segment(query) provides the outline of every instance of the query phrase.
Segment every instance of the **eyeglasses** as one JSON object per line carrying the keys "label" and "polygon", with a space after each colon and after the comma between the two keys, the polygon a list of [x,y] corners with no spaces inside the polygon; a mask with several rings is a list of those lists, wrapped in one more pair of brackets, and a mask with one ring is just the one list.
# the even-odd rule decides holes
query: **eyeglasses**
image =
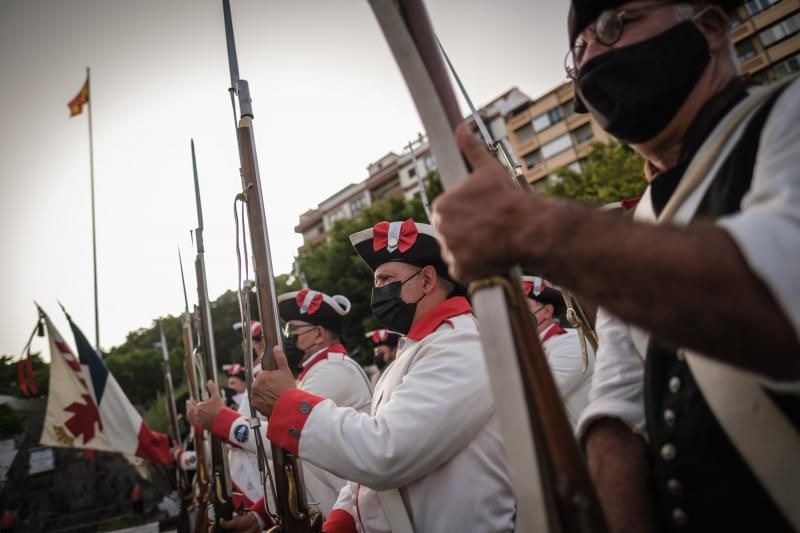
{"label": "eyeglasses", "polygon": [[[588,27],[597,42],[605,46],[610,46],[618,42],[622,35],[626,24],[639,18],[637,14],[653,8],[664,6],[674,2],[674,0],[662,1],[653,4],[632,9],[609,9],[602,12],[593,24]],[[579,68],[589,42],[579,36],[565,56],[564,67],[569,79],[576,79],[579,73]]]}
{"label": "eyeglasses", "polygon": [[283,329],[283,332],[286,337],[289,337],[293,335],[298,333],[300,330],[304,329],[315,328],[315,325],[299,325],[290,323],[286,323]]}

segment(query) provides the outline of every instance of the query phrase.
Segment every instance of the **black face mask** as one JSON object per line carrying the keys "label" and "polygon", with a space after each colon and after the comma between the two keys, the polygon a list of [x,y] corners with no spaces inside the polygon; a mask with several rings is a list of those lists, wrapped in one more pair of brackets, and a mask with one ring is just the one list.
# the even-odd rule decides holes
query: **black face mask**
{"label": "black face mask", "polygon": [[300,364],[307,352],[297,346],[298,334],[295,333],[287,337],[288,336],[283,335],[283,351],[286,356],[289,367],[293,372],[300,372],[302,368]]}
{"label": "black face mask", "polygon": [[696,85],[711,57],[705,37],[692,21],[687,20],[645,41],[611,51],[591,59],[581,68],[575,82],[577,110],[581,110],[580,103],[584,104],[603,129],[615,137],[628,143],[637,144],[652,139],[668,125]]}
{"label": "black face mask", "polygon": [[382,326],[390,330],[405,334],[409,331],[414,317],[417,305],[425,295],[419,298],[416,302],[410,303],[403,301],[401,296],[402,286],[420,273],[421,269],[404,281],[397,281],[389,283],[381,287],[372,288],[371,305],[372,313]]}

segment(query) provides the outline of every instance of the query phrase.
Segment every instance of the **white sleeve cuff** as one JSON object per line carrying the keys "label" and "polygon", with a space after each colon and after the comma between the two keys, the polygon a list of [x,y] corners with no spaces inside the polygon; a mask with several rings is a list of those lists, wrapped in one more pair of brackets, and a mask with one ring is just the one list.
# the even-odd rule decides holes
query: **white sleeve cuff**
{"label": "white sleeve cuff", "polygon": [[632,432],[637,433],[647,440],[647,435],[643,413],[642,405],[619,400],[604,398],[590,403],[580,416],[576,430],[576,436],[579,441],[584,437],[586,432],[594,421],[604,418],[612,418],[617,419],[625,424],[630,428]]}
{"label": "white sleeve cuff", "polygon": [[793,219],[776,214],[762,211],[751,210],[718,220],[718,224],[727,231],[738,247],[752,271],[765,283],[781,309],[793,327],[796,335],[800,340],[800,271],[800,225]]}

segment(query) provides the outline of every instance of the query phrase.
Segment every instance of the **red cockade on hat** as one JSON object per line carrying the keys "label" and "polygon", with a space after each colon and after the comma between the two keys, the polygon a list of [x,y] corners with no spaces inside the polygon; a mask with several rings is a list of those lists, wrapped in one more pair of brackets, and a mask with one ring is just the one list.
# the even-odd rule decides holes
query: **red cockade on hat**
{"label": "red cockade on hat", "polygon": [[305,314],[312,315],[319,309],[323,301],[323,294],[309,289],[301,289],[296,296],[296,303],[301,314]]}
{"label": "red cockade on hat", "polygon": [[380,329],[382,330],[374,330],[371,338],[374,343],[378,343],[379,342],[384,341],[388,338],[389,331],[385,329]]}
{"label": "red cockade on hat", "polygon": [[373,227],[373,251],[377,252],[382,249],[387,249],[390,253],[397,249],[403,254],[412,247],[416,241],[418,236],[418,232],[415,221],[409,218],[401,224],[384,221],[377,224]]}

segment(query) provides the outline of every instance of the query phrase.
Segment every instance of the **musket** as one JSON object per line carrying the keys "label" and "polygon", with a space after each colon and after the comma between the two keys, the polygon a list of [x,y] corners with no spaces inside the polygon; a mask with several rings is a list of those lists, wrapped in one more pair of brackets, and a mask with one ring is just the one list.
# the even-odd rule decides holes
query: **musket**
{"label": "musket", "polygon": [[[429,223],[432,219],[432,211],[422,175],[418,172],[416,154],[413,145],[413,141],[409,141],[408,147],[412,161],[412,167],[414,170],[420,192],[420,197]],[[421,134],[420,136],[419,142],[421,142]]]}
{"label": "musket", "polygon": [[[204,254],[202,207],[196,161],[194,142],[191,139],[191,150],[196,202],[198,225],[194,232],[197,252],[195,263],[200,321],[200,336],[206,376],[215,383],[219,383],[214,339]],[[227,456],[222,439],[211,434],[211,471],[208,500],[210,504],[207,508],[207,519],[214,528],[214,532],[224,532],[219,522],[223,518],[227,520],[232,519],[234,508]]]}
{"label": "musket", "polygon": [[[472,283],[470,289],[473,307],[480,325],[480,335],[508,459],[508,469],[517,504],[517,531],[557,533],[604,532],[607,528],[594,488],[566,415],[558,389],[552,376],[521,288],[518,267],[504,274]],[[427,133],[443,186],[446,191],[456,186],[468,175],[467,166],[456,144],[454,132],[462,117],[428,17],[422,0],[369,0],[373,10],[407,84]]]}
{"label": "musket", "polygon": [[[516,184],[523,190],[529,193],[535,193],[524,174],[521,164],[513,152],[505,136],[498,141],[494,140],[480,114],[475,107],[455,68],[440,41],[436,35],[437,45],[470,110],[472,116],[487,147],[506,168]],[[578,330],[581,351],[583,362],[583,373],[588,367],[588,353],[586,345],[587,339],[595,351],[597,350],[597,336],[592,325],[588,320],[577,298],[569,290],[561,289],[567,308],[567,319],[570,325]]]}
{"label": "musket", "polygon": [[[197,465],[195,476],[197,491],[196,497],[198,513],[195,526],[195,533],[207,533],[206,509],[209,483],[208,476],[208,469],[206,460],[205,431],[196,432],[194,426],[190,423],[190,434],[194,443]],[[192,329],[192,318],[189,308],[185,279],[180,249],[178,249],[179,261],[185,308],[181,321],[182,325],[182,338],[184,350],[184,368],[187,379],[190,399],[195,402],[200,401],[196,368],[195,352]]]}
{"label": "musket", "polygon": [[[253,130],[253,112],[248,83],[239,77],[238,65],[229,0],[222,0],[230,76],[230,94],[235,117],[236,105],[234,95],[238,96],[239,116],[237,126],[237,138],[239,151],[242,192],[240,197],[246,206],[252,252],[254,257],[255,284],[262,328],[267,347],[282,346],[268,233]],[[271,445],[274,470],[275,496],[277,530],[284,532],[307,532],[319,527],[319,514],[312,512],[308,505],[301,463],[298,458],[275,445]],[[262,359],[262,368],[269,370],[277,368],[271,350],[267,349]],[[252,416],[251,424],[257,423],[258,417]],[[253,433],[260,436],[260,430],[254,427]]]}
{"label": "musket", "polygon": [[472,116],[487,147],[506,168],[519,186],[525,190],[532,191],[532,189],[524,174],[521,164],[514,154],[509,145],[507,139],[503,138],[497,141],[493,138],[486,125],[473,103],[468,93],[444,48],[437,36],[435,36],[437,45],[470,110]]}
{"label": "musket", "polygon": [[[164,379],[166,395],[166,404],[170,427],[171,436],[175,445],[181,445],[181,436],[177,412],[167,344],[163,326],[163,321],[159,319],[160,344],[162,350]],[[176,465],[176,475],[177,489],[180,502],[180,513],[178,517],[178,532],[183,533],[189,532],[188,508],[191,501],[191,490],[186,471]]]}

